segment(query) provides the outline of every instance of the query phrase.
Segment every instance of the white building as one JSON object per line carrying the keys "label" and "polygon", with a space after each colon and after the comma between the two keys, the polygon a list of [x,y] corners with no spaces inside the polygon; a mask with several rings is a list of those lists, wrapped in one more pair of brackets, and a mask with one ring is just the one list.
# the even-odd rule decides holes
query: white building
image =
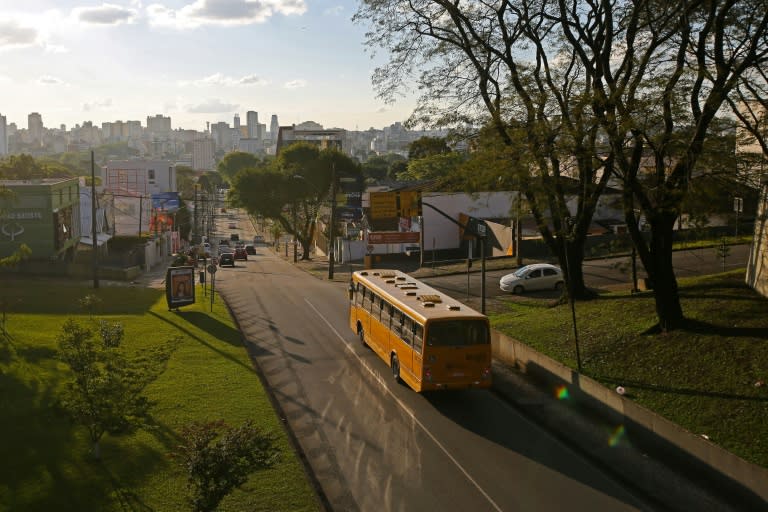
{"label": "white building", "polygon": [[215,164],[214,157],[214,141],[208,137],[203,139],[197,139],[193,141],[192,156],[192,168],[196,170],[212,170]]}
{"label": "white building", "polygon": [[6,117],[0,114],[0,156],[8,155],[8,141],[7,124]]}
{"label": "white building", "polygon": [[166,139],[169,138],[172,130],[171,125],[171,118],[157,114],[156,116],[147,116],[147,131],[150,138],[162,138]]}

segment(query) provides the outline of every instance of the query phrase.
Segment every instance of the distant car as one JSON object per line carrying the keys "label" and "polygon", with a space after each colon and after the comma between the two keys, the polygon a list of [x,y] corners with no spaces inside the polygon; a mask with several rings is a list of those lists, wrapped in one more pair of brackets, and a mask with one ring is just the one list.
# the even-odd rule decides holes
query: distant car
{"label": "distant car", "polygon": [[246,253],[249,255],[256,255],[256,250],[254,245],[252,244],[246,244],[245,247]]}
{"label": "distant car", "polygon": [[228,228],[231,229],[236,229],[237,227],[236,223],[232,222],[228,224]]}
{"label": "distant car", "polygon": [[202,245],[202,251],[204,256],[208,258],[211,256],[211,247],[210,243],[206,242],[205,241]]}
{"label": "distant car", "polygon": [[229,245],[229,240],[225,238],[219,242],[219,245]]}
{"label": "distant car", "polygon": [[559,267],[553,265],[542,263],[523,266],[513,273],[503,276],[500,280],[500,288],[502,291],[511,292],[518,294],[528,291],[543,290],[562,290],[564,283],[564,277],[562,271]]}
{"label": "distant car", "polygon": [[237,233],[233,233],[231,234],[230,235],[230,241],[236,242],[239,241],[239,236]]}
{"label": "distant car", "polygon": [[265,242],[264,237],[263,235],[255,235],[254,238],[254,244],[262,244]]}
{"label": "distant car", "polygon": [[235,267],[235,260],[234,253],[224,253],[219,256],[219,266],[223,267],[224,266],[228,266]]}
{"label": "distant car", "polygon": [[243,260],[247,260],[247,253],[244,247],[236,247],[234,253],[234,259],[236,260],[240,259]]}
{"label": "distant car", "polygon": [[420,251],[420,247],[417,245],[413,245],[409,246],[406,246],[404,251],[407,257],[408,256],[412,256],[419,255]]}

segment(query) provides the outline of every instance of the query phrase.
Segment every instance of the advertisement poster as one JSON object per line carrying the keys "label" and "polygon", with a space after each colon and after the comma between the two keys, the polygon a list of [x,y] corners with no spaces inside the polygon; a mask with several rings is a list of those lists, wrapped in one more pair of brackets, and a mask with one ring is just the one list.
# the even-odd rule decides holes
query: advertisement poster
{"label": "advertisement poster", "polygon": [[166,297],[169,309],[176,309],[182,306],[193,304],[195,301],[195,292],[194,267],[169,267],[166,276]]}

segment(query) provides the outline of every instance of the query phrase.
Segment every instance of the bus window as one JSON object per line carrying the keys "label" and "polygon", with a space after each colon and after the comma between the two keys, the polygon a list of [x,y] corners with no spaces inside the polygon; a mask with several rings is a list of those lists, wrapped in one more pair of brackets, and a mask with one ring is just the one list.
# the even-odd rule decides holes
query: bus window
{"label": "bus window", "polygon": [[364,287],[359,283],[357,283],[356,286],[356,291],[354,301],[355,299],[355,305],[360,307],[363,296]]}
{"label": "bus window", "polygon": [[367,288],[363,286],[362,290],[362,294],[361,307],[365,309],[367,308],[367,302],[370,298],[370,292]]}
{"label": "bus window", "polygon": [[371,306],[370,313],[373,318],[379,319],[380,313],[380,306],[381,298],[374,293],[371,299]]}
{"label": "bus window", "polygon": [[402,337],[402,334],[404,318],[403,312],[397,309],[394,309],[394,313],[392,317],[392,329],[397,337]]}
{"label": "bus window", "polygon": [[489,335],[486,322],[479,320],[443,320],[433,322],[429,324],[427,335],[427,344],[430,346],[457,346],[489,344]]}
{"label": "bus window", "polygon": [[422,352],[424,327],[418,323],[414,322],[414,328],[413,347],[416,352],[420,353]]}
{"label": "bus window", "polygon": [[381,317],[381,321],[388,329],[390,326],[390,321],[391,317],[392,305],[383,300]]}
{"label": "bus window", "polygon": [[400,337],[404,341],[409,345],[412,345],[413,327],[413,322],[411,318],[404,315],[404,320],[402,325],[402,329]]}

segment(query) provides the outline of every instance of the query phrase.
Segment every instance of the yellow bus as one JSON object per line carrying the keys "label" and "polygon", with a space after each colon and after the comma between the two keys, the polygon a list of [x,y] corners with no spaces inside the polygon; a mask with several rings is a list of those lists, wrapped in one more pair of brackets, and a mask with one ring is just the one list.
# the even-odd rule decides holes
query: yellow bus
{"label": "yellow bus", "polygon": [[349,320],[351,329],[357,333],[362,343],[368,346],[388,364],[396,381],[403,381],[417,392],[433,390],[473,388],[487,388],[491,386],[491,356],[490,329],[487,317],[459,302],[400,271],[394,270],[371,270],[353,272],[349,288],[350,310]]}

